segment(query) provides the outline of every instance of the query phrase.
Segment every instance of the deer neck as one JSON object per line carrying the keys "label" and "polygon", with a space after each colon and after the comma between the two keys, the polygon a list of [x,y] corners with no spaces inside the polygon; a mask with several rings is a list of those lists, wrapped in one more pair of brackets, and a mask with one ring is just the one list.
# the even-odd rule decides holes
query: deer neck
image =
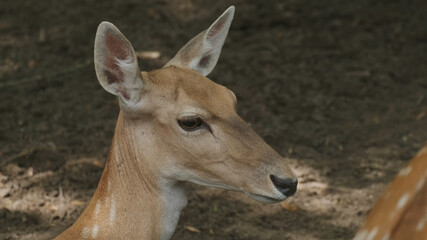
{"label": "deer neck", "polygon": [[[163,178],[150,167],[157,159],[150,159],[149,154],[144,154],[144,150],[135,148],[135,140],[130,138],[124,123],[123,115],[120,114],[117,124],[115,134],[106,165],[97,189],[87,208],[73,226],[61,235],[71,237],[71,228],[74,233],[72,239],[155,239],[166,240],[170,239],[177,225],[182,208],[187,204],[187,198],[180,182]],[[143,148],[149,148],[149,144]]]}

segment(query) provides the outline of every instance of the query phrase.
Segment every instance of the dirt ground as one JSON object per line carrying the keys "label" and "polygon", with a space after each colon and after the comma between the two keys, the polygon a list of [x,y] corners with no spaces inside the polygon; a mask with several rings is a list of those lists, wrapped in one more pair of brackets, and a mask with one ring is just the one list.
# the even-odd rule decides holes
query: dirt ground
{"label": "dirt ground", "polygon": [[[239,101],[238,111],[267,142],[283,155],[289,158],[300,180],[298,193],[285,204],[263,205],[240,194],[188,184],[189,204],[184,210],[173,238],[182,240],[203,239],[229,240],[318,239],[351,239],[377,197],[396,173],[411,158],[427,139],[427,1],[411,1],[265,0],[260,1],[192,0],[132,0],[126,1],[64,0],[60,1],[2,0],[0,4],[0,239],[50,239],[73,223],[88,202],[98,183],[108,151],[118,113],[117,99],[103,90],[96,79],[93,64],[93,43],[97,25],[104,19],[115,23],[130,40],[137,51],[157,51],[162,54],[158,59],[140,59],[140,68],[147,71],[161,67],[187,40],[206,28],[231,4],[236,5],[236,15],[216,69],[209,77],[234,91]],[[188,231],[188,225],[197,228],[200,232]]]}

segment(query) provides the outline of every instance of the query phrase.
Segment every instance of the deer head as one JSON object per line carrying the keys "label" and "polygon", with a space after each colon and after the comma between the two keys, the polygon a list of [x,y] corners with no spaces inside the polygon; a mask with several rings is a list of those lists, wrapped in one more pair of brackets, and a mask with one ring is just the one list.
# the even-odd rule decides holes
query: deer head
{"label": "deer head", "polygon": [[119,132],[124,136],[141,167],[150,170],[154,182],[176,182],[185,181],[242,192],[259,201],[271,203],[282,201],[296,192],[297,179],[283,158],[267,144],[262,139],[236,112],[237,101],[234,93],[225,87],[215,83],[206,77],[215,67],[234,15],[234,7],[230,7],[207,29],[189,41],[163,68],[148,72],[140,72],[133,46],[113,24],[106,22],[101,23],[96,34],[95,47],[95,67],[98,80],[105,90],[119,97],[121,113],[117,127],[124,130],[116,130],[116,140]]}

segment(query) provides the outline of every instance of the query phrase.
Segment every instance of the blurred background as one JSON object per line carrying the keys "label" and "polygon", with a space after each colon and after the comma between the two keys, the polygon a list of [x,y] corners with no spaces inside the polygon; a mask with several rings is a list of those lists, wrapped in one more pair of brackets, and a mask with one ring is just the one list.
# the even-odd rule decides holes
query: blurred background
{"label": "blurred background", "polygon": [[351,239],[376,199],[399,169],[411,158],[427,139],[427,1],[409,1],[267,0],[230,1],[222,0],[64,0],[60,1],[2,0],[0,4],[0,239],[50,239],[74,222],[89,201],[98,183],[110,145],[119,109],[117,99],[103,90],[96,79],[93,64],[93,44],[97,25],[104,20],[114,23],[132,43],[139,56],[140,68],[145,71],[160,68],[191,38],[208,27],[229,5],[236,5],[236,14],[217,66],[209,78],[232,89],[238,98],[238,111],[273,148],[288,158],[299,177],[300,183],[298,193],[284,204],[262,205],[240,194],[188,184],[189,203],[183,212],[173,239],[269,240],[278,239]]}

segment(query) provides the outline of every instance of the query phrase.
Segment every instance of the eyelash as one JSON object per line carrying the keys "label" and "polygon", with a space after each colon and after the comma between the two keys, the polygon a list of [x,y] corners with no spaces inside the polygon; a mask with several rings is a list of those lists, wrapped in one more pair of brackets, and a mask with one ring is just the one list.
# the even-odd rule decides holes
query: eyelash
{"label": "eyelash", "polygon": [[[178,119],[177,121],[180,128],[188,134],[193,135],[198,134],[201,132],[198,130],[206,129],[210,131],[212,133],[210,126],[204,121],[200,117],[194,116],[191,116],[187,117],[183,117],[182,119]],[[186,125],[185,126],[186,121],[195,121],[195,125],[194,127]]]}
{"label": "eyelash", "polygon": [[187,118],[179,119],[177,120],[180,127],[184,130],[188,132],[195,131],[199,129],[203,126],[203,121],[201,118],[197,117],[185,117]]}

